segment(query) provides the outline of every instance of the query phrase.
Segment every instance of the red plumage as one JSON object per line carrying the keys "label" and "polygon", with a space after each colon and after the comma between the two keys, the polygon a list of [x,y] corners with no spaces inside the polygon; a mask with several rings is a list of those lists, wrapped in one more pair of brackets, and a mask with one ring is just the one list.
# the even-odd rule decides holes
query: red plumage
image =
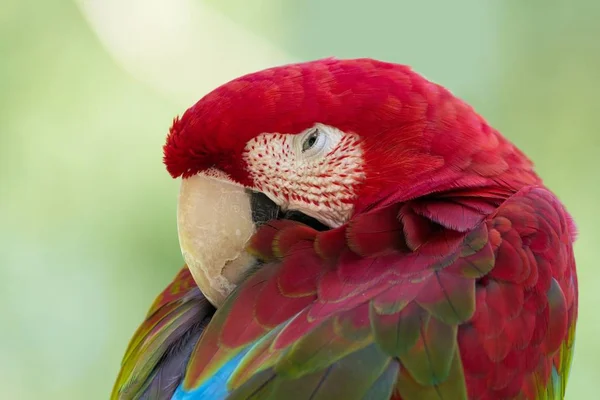
{"label": "red plumage", "polygon": [[523,154],[491,127],[467,104],[442,87],[429,81],[405,66],[367,59],[346,60],[326,59],[312,62],[276,67],[238,78],[218,88],[199,101],[174,122],[164,148],[164,161],[172,177],[189,176],[212,167],[222,170],[234,180],[249,187],[254,186],[242,156],[245,143],[262,133],[297,133],[312,126],[317,122],[336,127],[345,132],[357,132],[364,142],[366,177],[357,206],[359,210],[385,198],[391,201],[405,200],[426,193],[460,187],[480,186],[499,181],[511,188],[541,182],[533,172],[531,163]]}
{"label": "red plumage", "polygon": [[[247,328],[259,322],[262,327],[271,325],[265,318],[283,321],[292,318],[274,338],[274,349],[283,349],[304,337],[330,319],[351,321],[352,327],[335,331],[351,335],[373,327],[377,336],[385,337],[384,327],[391,325],[410,330],[412,313],[419,312],[436,322],[435,329],[413,333],[432,346],[451,350],[452,337],[443,332],[458,325],[457,340],[469,396],[473,399],[514,398],[519,392],[530,393],[522,398],[536,399],[549,383],[552,364],[563,375],[569,365],[560,357],[568,357],[559,349],[573,338],[568,332],[575,324],[577,290],[573,256],[570,244],[573,232],[569,228],[567,214],[552,194],[545,189],[532,187],[520,191],[508,199],[492,215],[479,214],[484,223],[468,234],[460,234],[460,245],[449,244],[432,229],[426,230],[426,243],[444,242],[443,258],[397,243],[408,239],[403,230],[388,226],[385,232],[397,240],[385,240],[389,247],[364,256],[364,248],[353,244],[370,231],[381,231],[380,216],[398,214],[395,206],[362,215],[360,224],[345,226],[345,243],[338,251],[337,261],[324,269],[328,262],[319,248],[331,232],[314,232],[292,246],[279,265],[265,266],[275,274],[270,280],[264,272],[250,279],[233,302],[221,335],[229,335],[233,330],[239,334],[235,343],[223,340],[230,348],[252,340],[246,333],[257,339],[264,334]],[[418,389],[430,372],[419,361],[421,357],[408,339],[412,333],[399,331],[394,334],[403,336],[398,352],[401,362],[411,373],[403,379],[418,379],[410,390],[421,393]],[[445,218],[442,206],[436,219],[426,218],[427,223],[436,226],[439,221],[451,221],[441,225],[443,231],[457,225],[454,216]],[[301,292],[285,290],[283,282],[294,282],[293,275],[302,287]],[[292,224],[281,227],[280,236],[299,228]],[[381,312],[378,317],[360,312],[368,310],[368,304]],[[417,270],[406,269],[411,257],[416,259]],[[399,380],[399,392],[409,393]],[[197,359],[195,365],[202,365],[209,359]],[[256,293],[258,300],[252,300],[247,293]],[[423,209],[429,201],[412,208]],[[529,287],[518,283],[533,281]],[[191,383],[198,375],[188,375]],[[461,197],[455,197],[451,204],[459,202]],[[468,223],[472,217],[466,215],[464,223]],[[537,230],[541,224],[548,230]],[[254,316],[246,312],[254,308]],[[529,248],[524,243],[536,244]]]}
{"label": "red plumage", "polygon": [[[366,340],[376,340],[383,350],[399,359],[401,366],[394,399],[423,399],[429,385],[462,399],[457,383],[464,378],[470,399],[493,399],[510,398],[536,399],[544,393],[556,400],[564,388],[556,379],[566,379],[576,316],[577,287],[571,243],[573,233],[566,213],[555,197],[544,188],[528,187],[507,198],[492,214],[479,213],[481,223],[466,234],[453,229],[473,225],[473,217],[467,213],[463,221],[456,218],[455,207],[462,199],[457,195],[451,199],[435,201],[437,213],[426,212],[421,223],[431,225],[423,234],[421,247],[414,249],[407,245],[408,237],[398,207],[393,205],[363,214],[353,223],[333,231],[317,232],[293,223],[262,227],[253,246],[264,247],[267,239],[276,250],[277,237],[295,236],[292,232],[302,232],[298,240],[284,251],[275,250],[275,263],[264,266],[260,272],[249,279],[217,315],[225,319],[221,328],[218,321],[207,333],[191,363],[196,367],[187,374],[189,388],[224,354],[260,338],[276,327],[255,360],[251,358],[246,368],[259,368],[263,363],[290,368],[289,353],[293,348],[295,368],[301,370],[317,360],[325,365]],[[453,379],[453,367],[440,361],[452,359],[455,343],[459,350],[463,372]],[[411,201],[411,210],[431,210],[432,199]],[[374,246],[367,232],[388,233],[380,246]],[[447,240],[448,232],[455,232],[457,243]],[[237,385],[253,376],[246,370],[241,381]],[[431,381],[431,374],[449,378]],[[381,223],[390,218],[400,225]],[[559,376],[554,379],[551,373],[553,365]],[[323,250],[324,243],[331,243],[332,247]]]}
{"label": "red plumage", "polygon": [[236,375],[232,389],[244,390],[243,382],[261,387],[272,380],[277,388],[294,383],[284,377],[300,377],[360,354],[381,367],[381,380],[388,373],[397,374],[393,399],[433,398],[437,390],[461,398],[489,400],[505,398],[558,398],[564,391],[570,360],[577,310],[577,282],[572,248],[575,232],[572,220],[554,195],[543,187],[528,158],[485,122],[468,104],[404,66],[366,59],[350,60],[330,59],[270,69],[236,79],[207,95],[175,121],[163,150],[170,175],[187,177],[210,168],[217,168],[242,185],[256,188],[243,152],[248,141],[264,133],[297,134],[319,122],[359,136],[365,177],[356,189],[353,213],[344,225],[324,233],[288,220],[266,225],[251,239],[250,250],[267,264],[245,282],[217,314],[191,358],[184,387],[191,390],[245,346],[260,340]]}

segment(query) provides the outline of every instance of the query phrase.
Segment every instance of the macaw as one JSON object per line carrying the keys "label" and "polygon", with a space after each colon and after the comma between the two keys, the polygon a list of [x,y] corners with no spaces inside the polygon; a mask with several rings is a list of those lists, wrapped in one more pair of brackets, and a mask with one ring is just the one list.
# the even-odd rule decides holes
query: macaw
{"label": "macaw", "polygon": [[565,208],[534,171],[531,161],[469,106],[446,89],[425,79],[407,66],[366,59],[325,59],[276,67],[240,77],[209,93],[173,122],[163,151],[167,172],[182,179],[177,215],[179,239],[186,266],[159,297],[129,344],[113,393],[112,399],[404,399],[563,399],[573,352],[578,296],[576,269],[572,245],[576,236],[575,224]]}

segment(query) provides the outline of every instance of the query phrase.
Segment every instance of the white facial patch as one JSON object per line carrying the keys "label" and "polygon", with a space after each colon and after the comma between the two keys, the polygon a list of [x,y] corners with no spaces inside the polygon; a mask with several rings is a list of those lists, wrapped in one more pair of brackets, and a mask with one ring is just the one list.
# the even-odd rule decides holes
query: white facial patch
{"label": "white facial patch", "polygon": [[247,143],[244,152],[244,158],[256,188],[264,193],[283,209],[297,210],[322,222],[331,227],[336,227],[346,222],[352,213],[357,184],[364,179],[362,150],[359,144],[359,135],[342,132],[337,128],[317,123],[314,127],[295,135],[275,133],[266,133],[258,136]]}

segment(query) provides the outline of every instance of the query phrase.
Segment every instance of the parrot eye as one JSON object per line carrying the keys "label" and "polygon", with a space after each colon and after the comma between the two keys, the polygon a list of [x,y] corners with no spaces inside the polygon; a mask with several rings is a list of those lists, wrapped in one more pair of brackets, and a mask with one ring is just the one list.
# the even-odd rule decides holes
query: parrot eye
{"label": "parrot eye", "polygon": [[302,152],[305,152],[310,149],[314,147],[317,142],[319,138],[320,133],[318,129],[315,129],[306,137],[302,145]]}
{"label": "parrot eye", "polygon": [[339,142],[343,136],[343,133],[334,127],[317,123],[315,126],[293,137],[294,142],[293,146],[296,150],[302,162],[317,162],[325,157]]}

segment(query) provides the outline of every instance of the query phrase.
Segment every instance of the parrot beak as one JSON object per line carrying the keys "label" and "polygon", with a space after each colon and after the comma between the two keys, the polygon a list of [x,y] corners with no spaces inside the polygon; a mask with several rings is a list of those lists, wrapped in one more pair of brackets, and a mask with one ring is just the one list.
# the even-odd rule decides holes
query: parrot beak
{"label": "parrot beak", "polygon": [[178,234],[183,257],[197,284],[207,299],[218,308],[235,287],[244,272],[255,264],[256,260],[244,250],[246,244],[256,229],[252,216],[251,196],[244,188],[226,181],[203,175],[196,175],[182,180],[178,205]]}
{"label": "parrot beak", "polygon": [[259,261],[245,250],[249,240],[259,226],[270,220],[280,218],[293,219],[322,230],[328,228],[315,220],[296,211],[281,212],[280,208],[264,194],[251,191],[231,182],[202,174],[198,174],[182,180],[178,204],[178,231],[181,250],[186,263],[200,289],[208,300],[216,307],[221,306],[225,299],[248,274],[260,265]]}

